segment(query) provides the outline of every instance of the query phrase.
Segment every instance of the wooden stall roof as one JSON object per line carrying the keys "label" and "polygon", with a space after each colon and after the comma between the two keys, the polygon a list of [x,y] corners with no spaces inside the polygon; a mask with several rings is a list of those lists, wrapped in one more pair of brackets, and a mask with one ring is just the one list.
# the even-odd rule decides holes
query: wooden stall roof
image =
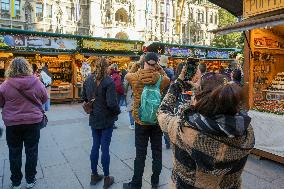
{"label": "wooden stall roof", "polygon": [[219,50],[228,51],[239,52],[243,51],[241,49],[233,48],[221,48],[209,46],[205,46],[191,45],[185,45],[169,43],[156,42],[152,42],[147,44],[145,42],[144,46],[149,47],[171,47],[188,48],[204,49],[209,50]]}
{"label": "wooden stall roof", "polygon": [[215,4],[231,13],[232,14],[238,17],[241,16],[242,16],[243,12],[243,0],[209,0],[211,3]]}
{"label": "wooden stall roof", "polygon": [[84,35],[63,34],[57,33],[43,32],[24,30],[16,29],[0,28],[0,33],[9,34],[15,34],[32,35],[41,36],[56,37],[65,38],[82,39],[92,39],[97,40],[114,41],[123,42],[136,43],[140,43],[144,44],[144,42],[143,41],[135,40],[130,40],[111,38],[106,38],[96,37]]}
{"label": "wooden stall roof", "polygon": [[284,14],[278,14],[280,15],[276,15],[270,16],[272,15],[268,15],[261,17],[252,17],[254,18],[244,20],[235,24],[230,25],[225,27],[214,30],[211,31],[214,33],[222,35],[234,32],[239,32],[253,29],[258,28],[263,28],[281,25],[284,25]]}

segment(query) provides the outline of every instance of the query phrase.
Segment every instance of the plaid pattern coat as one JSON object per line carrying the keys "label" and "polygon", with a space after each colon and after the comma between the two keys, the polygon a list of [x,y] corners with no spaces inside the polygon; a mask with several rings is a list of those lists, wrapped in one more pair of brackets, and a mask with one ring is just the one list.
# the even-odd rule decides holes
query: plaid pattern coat
{"label": "plaid pattern coat", "polygon": [[160,107],[158,114],[159,125],[163,131],[168,133],[172,144],[174,160],[174,167],[172,173],[172,184],[171,188],[184,189],[241,189],[241,175],[249,154],[254,145],[254,133],[250,124],[248,126],[242,136],[232,137],[221,135],[210,134],[189,124],[189,122],[185,121],[183,113],[175,114],[174,110],[178,96],[182,89],[178,83],[176,83],[171,86]]}

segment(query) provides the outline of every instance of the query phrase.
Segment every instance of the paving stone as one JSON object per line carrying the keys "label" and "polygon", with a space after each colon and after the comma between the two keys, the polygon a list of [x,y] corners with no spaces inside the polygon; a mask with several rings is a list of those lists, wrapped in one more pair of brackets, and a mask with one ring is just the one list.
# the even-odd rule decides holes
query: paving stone
{"label": "paving stone", "polygon": [[[3,177],[4,175],[4,158],[2,161],[0,158],[0,177]],[[1,186],[1,185],[0,184],[0,186]]]}
{"label": "paving stone", "polygon": [[127,165],[115,156],[111,156],[110,167],[110,174],[115,177],[116,181],[116,182],[120,182],[128,180],[132,178],[133,174],[133,170]]}
{"label": "paving stone", "polygon": [[[123,183],[127,183],[131,181],[130,179],[128,180],[123,181],[125,182],[117,182],[115,179],[115,184],[111,187],[108,189],[122,189],[123,187]],[[142,182],[142,189],[151,189],[151,185],[147,182],[144,179]],[[99,183],[95,186],[90,187],[90,189],[102,189],[103,187],[103,181]]]}
{"label": "paving stone", "polygon": [[39,160],[42,166],[44,167],[48,167],[58,165],[65,164],[67,163],[62,154],[59,150],[60,149],[56,148],[47,147],[45,148],[39,149]]}
{"label": "paving stone", "polygon": [[[172,155],[173,157],[172,150],[170,149],[166,149],[165,145],[163,145],[162,152],[162,162],[163,166],[169,169],[172,169],[173,168],[173,164],[172,157],[173,159]],[[152,158],[152,149],[151,151],[150,142],[148,145],[147,151],[147,155],[148,157]]]}
{"label": "paving stone", "polygon": [[[144,172],[143,177],[148,183],[151,183],[152,167],[152,159],[148,157],[147,158],[145,164]],[[160,185],[164,185],[169,183],[171,175],[171,171],[168,169],[164,167],[163,167],[162,171],[160,175]],[[134,169],[134,160],[132,159],[124,161],[124,162],[133,169]]]}
{"label": "paving stone", "polygon": [[[50,125],[41,131],[41,137],[39,147],[38,183],[36,188],[41,189],[101,189],[104,182],[100,182],[97,186],[90,186],[90,163],[89,156],[92,144],[92,138],[90,129],[88,125],[88,116],[84,113],[80,104],[72,105],[53,105],[51,110],[47,113],[50,121]],[[116,183],[110,189],[121,189],[124,182],[129,182],[133,174],[133,166],[135,155],[135,131],[129,129],[129,120],[127,112],[123,112],[119,115],[119,119],[116,123],[119,129],[114,130],[110,148],[111,154],[110,172],[115,178]],[[284,189],[284,166],[270,161],[250,157],[246,166],[245,171],[242,176],[244,189]],[[10,184],[10,174],[8,156],[8,149],[4,135],[0,140],[0,189],[7,189]],[[170,149],[166,151],[163,138],[163,168],[161,178],[160,189],[166,189],[170,180],[172,165],[172,153]],[[149,144],[148,149],[148,156],[144,173],[143,189],[150,189],[150,179],[152,171],[151,149]],[[102,173],[101,165],[99,159],[98,171]],[[23,178],[23,188],[25,183]]]}
{"label": "paving stone", "polygon": [[2,185],[3,187],[2,180],[3,182],[3,177],[0,177],[0,188],[3,189],[3,188]]}
{"label": "paving stone", "polygon": [[[248,172],[256,176],[269,182],[270,182],[279,178],[281,176],[276,172],[275,171],[275,163],[270,162],[262,163],[266,161],[267,160],[258,160],[254,158],[249,157],[244,169]],[[283,171],[282,168],[278,168]]]}
{"label": "paving stone", "polygon": [[276,184],[272,184],[271,182],[266,181],[262,179],[261,179],[255,175],[252,174],[245,171],[244,171],[242,175],[243,183],[243,188],[246,189],[279,189],[279,188]]}
{"label": "paving stone", "polygon": [[282,178],[280,178],[275,180],[271,183],[274,185],[278,186],[279,188],[280,189],[280,188],[283,189],[284,189],[284,179]]}
{"label": "paving stone", "polygon": [[119,141],[112,142],[110,146],[110,150],[111,152],[122,160],[130,159],[135,157],[136,152],[135,151],[135,145],[134,141],[129,140],[129,141],[125,143],[121,143],[121,141],[126,141],[124,140],[117,140]]}
{"label": "paving stone", "polygon": [[62,164],[64,165],[50,166],[52,167],[43,168],[45,175],[45,179],[49,189],[64,189],[62,188],[69,189],[78,189],[82,188],[81,183],[80,185],[79,181],[68,164]]}
{"label": "paving stone", "polygon": [[[9,188],[9,187],[11,184],[10,176],[11,176],[9,160],[5,160],[4,165],[4,171],[5,173],[3,177],[3,188],[6,189],[4,188]],[[37,169],[37,173],[36,178],[40,180],[41,179],[43,179],[44,175],[43,177],[43,172],[41,167],[39,163],[38,162]],[[24,185],[25,181],[25,170],[24,172],[25,168],[24,169],[25,165],[25,159],[23,156],[22,163],[22,169],[23,177],[22,182]]]}

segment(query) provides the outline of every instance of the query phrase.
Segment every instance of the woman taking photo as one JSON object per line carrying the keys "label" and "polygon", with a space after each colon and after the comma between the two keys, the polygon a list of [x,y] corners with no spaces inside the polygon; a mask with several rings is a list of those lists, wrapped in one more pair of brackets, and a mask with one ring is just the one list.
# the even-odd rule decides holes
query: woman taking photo
{"label": "woman taking photo", "polygon": [[[111,140],[113,129],[114,122],[118,119],[118,115],[120,111],[116,96],[115,85],[113,80],[108,74],[108,63],[105,58],[101,58],[96,64],[95,73],[90,75],[85,82],[83,88],[83,92],[82,96],[85,102],[92,102],[92,111],[89,118],[89,124],[91,127],[93,139],[93,144],[90,157],[91,163],[91,169],[92,171],[90,184],[95,185],[104,178],[104,189],[109,188],[114,182],[114,177],[109,176],[109,171],[110,161],[109,148]],[[101,162],[103,167],[104,176],[100,175],[97,170],[99,155],[99,151],[100,147],[102,152],[101,158]]]}
{"label": "woman taking photo", "polygon": [[40,127],[43,117],[42,106],[47,100],[48,96],[45,88],[38,78],[34,76],[30,64],[23,58],[14,58],[10,64],[6,72],[6,80],[0,87],[0,106],[2,108],[2,118],[6,127],[6,138],[9,150],[9,155],[11,175],[12,187],[14,189],[21,189],[21,181],[23,176],[21,171],[22,159],[22,154],[23,142],[25,146],[26,158],[25,173],[27,184],[27,188],[31,188],[35,185],[36,179],[36,169],[38,157],[38,146],[40,135]]}
{"label": "woman taking photo", "polygon": [[179,115],[175,115],[173,111],[176,101],[184,86],[184,77],[186,68],[184,68],[181,74],[175,83],[170,88],[160,107],[158,114],[159,124],[164,132],[168,132],[172,144],[174,156],[174,167],[172,173],[172,188],[182,189],[191,188],[214,189],[227,189],[232,188],[237,189],[241,188],[241,175],[249,154],[254,146],[254,133],[250,124],[251,118],[239,111],[243,97],[241,88],[237,84],[228,82],[224,75],[212,73],[205,74],[201,79],[201,84],[192,99],[191,106],[183,111]]}

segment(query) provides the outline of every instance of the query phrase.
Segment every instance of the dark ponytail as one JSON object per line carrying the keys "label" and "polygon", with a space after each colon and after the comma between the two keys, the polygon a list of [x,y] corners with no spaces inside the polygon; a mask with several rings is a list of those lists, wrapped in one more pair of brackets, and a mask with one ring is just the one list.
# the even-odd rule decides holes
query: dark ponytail
{"label": "dark ponytail", "polygon": [[201,89],[196,92],[196,98],[197,102],[195,106],[196,111],[205,116],[210,117],[221,114],[229,115],[233,116],[239,112],[241,104],[243,100],[243,95],[241,87],[236,84],[231,82],[227,82],[226,76],[219,74],[211,74],[211,76],[202,80],[201,83]]}

